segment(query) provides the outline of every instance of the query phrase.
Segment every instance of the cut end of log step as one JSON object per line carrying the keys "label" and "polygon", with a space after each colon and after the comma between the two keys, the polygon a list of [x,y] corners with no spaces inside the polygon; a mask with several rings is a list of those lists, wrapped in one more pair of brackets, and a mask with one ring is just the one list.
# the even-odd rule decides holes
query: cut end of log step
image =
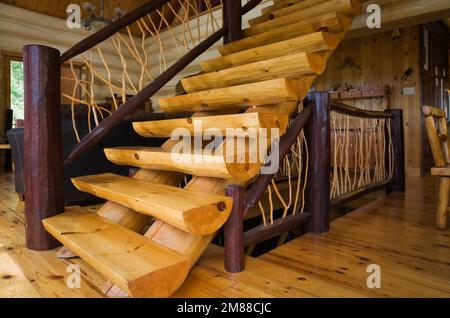
{"label": "cut end of log step", "polygon": [[232,207],[232,199],[228,197],[213,195],[181,189],[176,187],[153,183],[112,174],[103,174],[72,179],[73,184],[79,190],[116,203],[146,215],[152,216],[170,224],[186,232],[197,235],[209,235],[221,228],[228,218]]}
{"label": "cut end of log step", "polygon": [[179,288],[186,278],[190,268],[190,263],[189,259],[132,231],[111,222],[81,208],[68,208],[66,213],[44,220],[43,225],[49,233],[79,256],[86,262],[130,295],[134,297],[169,297]]}

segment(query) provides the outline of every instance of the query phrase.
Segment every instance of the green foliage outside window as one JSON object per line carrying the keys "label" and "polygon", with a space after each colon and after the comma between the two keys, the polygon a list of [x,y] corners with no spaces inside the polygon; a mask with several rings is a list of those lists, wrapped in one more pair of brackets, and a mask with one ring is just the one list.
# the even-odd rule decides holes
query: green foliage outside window
{"label": "green foliage outside window", "polygon": [[12,61],[10,65],[11,83],[11,94],[10,98],[11,102],[11,108],[13,111],[13,120],[20,119],[24,119],[24,80],[23,63],[19,61]]}

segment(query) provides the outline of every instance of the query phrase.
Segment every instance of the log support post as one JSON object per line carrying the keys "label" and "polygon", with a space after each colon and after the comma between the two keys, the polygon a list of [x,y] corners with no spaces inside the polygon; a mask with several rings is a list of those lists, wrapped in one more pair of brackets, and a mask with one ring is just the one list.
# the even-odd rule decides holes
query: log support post
{"label": "log support post", "polygon": [[233,198],[233,208],[230,216],[224,227],[225,264],[225,271],[232,273],[237,273],[242,272],[245,268],[244,239],[244,187],[237,185],[232,185],[227,188],[226,192],[227,196]]}
{"label": "log support post", "polygon": [[45,231],[41,220],[64,212],[62,150],[60,107],[60,101],[61,97],[60,88],[61,72],[59,51],[49,47],[37,45],[24,46],[23,52],[24,68],[25,104],[24,150],[25,213],[26,221],[26,245],[30,250],[41,251],[50,250],[58,246],[58,242]]}
{"label": "log support post", "polygon": [[312,93],[308,95],[306,102],[315,102],[313,107],[311,116],[307,124],[305,131],[310,154],[309,167],[309,174],[307,183],[306,210],[311,213],[306,228],[308,232],[321,233],[329,231],[330,221],[330,153],[331,149],[330,132],[330,102],[328,93]]}
{"label": "log support post", "polygon": [[242,8],[241,1],[233,0],[223,0],[223,25],[226,32],[224,39],[224,44],[230,43],[241,39],[242,35]]}
{"label": "log support post", "polygon": [[[387,187],[386,190],[387,193],[398,192],[402,192],[406,190],[405,181],[405,160],[404,137],[403,112],[401,109],[390,109],[385,111],[393,116],[390,121],[394,156],[394,165],[393,176],[391,181]],[[389,158],[387,158],[386,167],[389,167]]]}

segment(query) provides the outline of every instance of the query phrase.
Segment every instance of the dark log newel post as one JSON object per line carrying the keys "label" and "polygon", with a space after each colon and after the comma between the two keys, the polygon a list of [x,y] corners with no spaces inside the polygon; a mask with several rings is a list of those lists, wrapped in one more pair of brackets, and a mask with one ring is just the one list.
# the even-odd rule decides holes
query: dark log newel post
{"label": "dark log newel post", "polygon": [[223,26],[226,31],[224,38],[224,42],[225,44],[233,42],[241,39],[242,35],[242,8],[240,0],[223,0]]}
{"label": "dark log newel post", "polygon": [[232,273],[237,273],[242,272],[245,268],[244,241],[244,187],[237,185],[233,185],[228,187],[227,186],[226,195],[233,198],[233,206],[231,214],[225,225],[224,230],[225,263],[225,271]]}
{"label": "dark log newel post", "polygon": [[61,124],[60,113],[60,101],[61,97],[60,88],[61,69],[60,64],[60,52],[54,48],[36,45],[24,46],[23,52],[24,68],[25,104],[24,149],[25,212],[26,220],[26,244],[29,249],[39,251],[51,250],[60,244],[43,229],[42,220],[64,212],[63,183],[62,152]]}
{"label": "dark log newel post", "polygon": [[[385,111],[392,115],[391,123],[391,127],[392,139],[394,150],[394,168],[392,180],[388,185],[386,189],[386,193],[398,192],[402,192],[406,190],[405,181],[405,161],[404,138],[403,113],[402,109],[390,109]],[[388,167],[389,160],[387,156],[387,162],[386,167]]]}
{"label": "dark log newel post", "polygon": [[307,102],[315,102],[312,113],[305,130],[306,136],[308,143],[310,159],[309,162],[309,172],[307,184],[306,211],[310,212],[311,216],[307,224],[307,231],[315,233],[321,233],[329,231],[330,217],[330,149],[331,145],[330,136],[330,102],[328,93],[310,93],[307,98]]}

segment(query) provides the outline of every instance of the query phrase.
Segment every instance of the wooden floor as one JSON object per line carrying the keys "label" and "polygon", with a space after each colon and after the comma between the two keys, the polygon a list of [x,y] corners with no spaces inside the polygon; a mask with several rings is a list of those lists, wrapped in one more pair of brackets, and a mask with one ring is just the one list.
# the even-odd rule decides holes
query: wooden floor
{"label": "wooden floor", "polygon": [[[220,248],[211,246],[191,273],[188,279],[175,296],[180,297],[450,297],[450,231],[437,231],[434,226],[437,188],[435,179],[429,177],[424,179],[415,178],[409,179],[407,192],[380,197],[349,214],[333,221],[331,232],[321,235],[307,235],[256,259],[247,258],[247,269],[244,273],[232,275],[223,272],[223,252]],[[2,174],[0,178],[0,297],[103,297],[101,289],[106,280],[80,260],[64,261],[56,259],[54,251],[42,253],[32,252],[24,248],[24,223],[23,208],[13,190],[12,176]],[[66,284],[67,268],[71,264],[79,264],[82,272],[81,289],[69,289]],[[381,289],[367,289],[367,267],[370,263],[381,266]]]}

